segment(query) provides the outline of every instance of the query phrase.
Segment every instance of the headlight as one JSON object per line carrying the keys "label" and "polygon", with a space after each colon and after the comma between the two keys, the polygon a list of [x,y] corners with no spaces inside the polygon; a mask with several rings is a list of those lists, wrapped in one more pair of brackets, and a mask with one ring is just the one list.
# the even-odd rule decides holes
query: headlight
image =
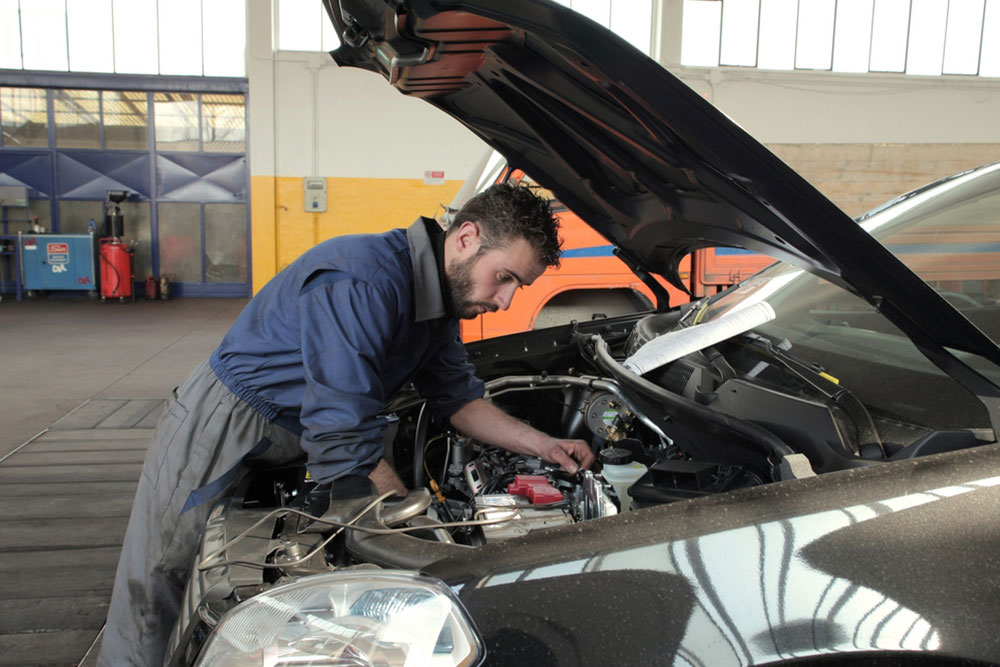
{"label": "headlight", "polygon": [[362,667],[367,665],[464,667],[478,665],[485,656],[484,645],[458,599],[442,582],[410,572],[367,570],[316,575],[275,587],[236,606],[223,617],[208,640],[197,664],[201,667],[295,666]]}

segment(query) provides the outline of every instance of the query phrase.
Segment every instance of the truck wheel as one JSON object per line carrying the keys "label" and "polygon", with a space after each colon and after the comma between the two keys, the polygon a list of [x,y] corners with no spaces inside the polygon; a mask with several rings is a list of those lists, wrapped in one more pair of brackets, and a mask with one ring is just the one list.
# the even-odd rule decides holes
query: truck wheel
{"label": "truck wheel", "polygon": [[545,304],[533,323],[533,330],[566,324],[574,320],[581,322],[652,310],[652,306],[644,295],[633,290],[627,289],[609,289],[575,290],[558,294]]}

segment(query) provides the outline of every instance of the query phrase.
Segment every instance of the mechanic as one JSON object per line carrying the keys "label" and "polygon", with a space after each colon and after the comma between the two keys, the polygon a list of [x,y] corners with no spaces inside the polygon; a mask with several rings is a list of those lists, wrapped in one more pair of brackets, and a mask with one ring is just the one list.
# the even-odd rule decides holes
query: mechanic
{"label": "mechanic", "polygon": [[517,288],[530,284],[549,266],[558,265],[560,240],[548,203],[525,187],[501,184],[476,195],[458,213],[446,233],[434,220],[421,218],[406,230],[338,237],[317,245],[275,276],[247,305],[214,353],[172,394],[146,457],[120,559],[98,665],[161,665],[208,514],[214,503],[228,494],[251,465],[285,463],[304,457],[319,494],[338,498],[392,491],[405,496],[405,486],[383,457],[385,418],[378,416],[389,396],[411,380],[429,404],[435,419],[479,440],[560,465],[572,474],[591,465],[594,456],[585,441],[553,438],[509,416],[483,399],[484,386],[474,375],[459,336],[458,319],[507,308]]}

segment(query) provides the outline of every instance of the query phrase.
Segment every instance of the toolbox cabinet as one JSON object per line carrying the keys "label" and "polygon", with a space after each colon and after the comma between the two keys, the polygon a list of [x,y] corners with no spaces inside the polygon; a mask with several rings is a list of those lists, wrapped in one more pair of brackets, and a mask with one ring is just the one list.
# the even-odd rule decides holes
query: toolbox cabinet
{"label": "toolbox cabinet", "polygon": [[80,234],[31,234],[21,232],[19,236],[23,289],[29,292],[37,291],[80,290],[97,293],[97,253],[94,233]]}

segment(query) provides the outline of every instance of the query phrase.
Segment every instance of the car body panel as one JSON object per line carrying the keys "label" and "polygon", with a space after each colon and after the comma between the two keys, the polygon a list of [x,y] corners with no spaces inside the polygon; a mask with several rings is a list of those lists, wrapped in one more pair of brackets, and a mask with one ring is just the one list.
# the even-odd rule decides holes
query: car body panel
{"label": "car body panel", "polygon": [[426,572],[461,588],[461,596],[487,640],[490,664],[673,664],[744,665],[836,654],[932,651],[942,662],[946,656],[990,662],[1000,659],[1000,637],[994,631],[1000,621],[1000,536],[993,510],[1000,501],[1000,448],[982,448],[846,471],[646,509],[540,533],[480,550],[474,557],[449,559],[433,564]]}
{"label": "car body panel", "polygon": [[864,297],[935,357],[947,356],[944,348],[963,350],[1000,362],[1000,349],[818,191],[690,88],[623,40],[566,7],[538,0],[412,0],[404,3],[379,0],[323,0],[344,44],[332,54],[338,64],[376,71],[404,94],[418,96],[453,116],[541,184],[611,242],[625,249],[649,270],[661,273],[679,287],[678,262],[693,249],[711,246],[741,247],[794,263]]}

